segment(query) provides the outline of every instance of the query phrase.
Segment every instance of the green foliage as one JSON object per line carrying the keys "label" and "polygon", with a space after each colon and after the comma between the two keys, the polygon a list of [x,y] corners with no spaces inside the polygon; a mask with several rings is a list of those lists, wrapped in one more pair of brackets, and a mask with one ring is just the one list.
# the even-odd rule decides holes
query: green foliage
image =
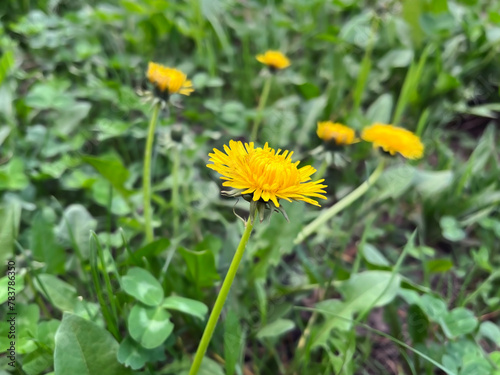
{"label": "green foliage", "polygon": [[118,363],[117,356],[118,344],[108,332],[93,323],[72,314],[66,313],[63,318],[55,337],[54,364],[54,370],[55,374],[66,374],[70,373],[79,374],[95,374],[104,371],[108,374],[126,374],[130,372]]}
{"label": "green foliage", "polygon": [[[321,208],[295,202],[281,202],[291,222],[279,214],[256,224],[199,374],[380,374],[387,373],[476,375],[500,373],[499,285],[500,281],[500,184],[498,114],[500,110],[500,3],[484,0],[410,0],[404,2],[212,0],[191,1],[123,0],[64,1],[2,0],[0,7],[0,312],[8,312],[8,261],[15,261],[16,324],[16,372],[30,374],[186,374],[243,229],[237,216],[248,218],[248,203],[220,197],[220,176],[207,168],[208,154],[231,139],[248,140],[263,86],[270,72],[254,56],[271,48],[285,52],[293,64],[273,77],[257,143],[294,151],[293,160],[316,168],[329,187]],[[375,187],[300,243],[294,242],[301,229],[368,178],[380,155],[363,141],[341,149],[322,144],[315,134],[316,122],[326,120],[345,123],[359,132],[372,122],[393,123],[419,134],[427,150],[421,161],[391,158]],[[160,112],[153,150],[152,195],[154,242],[144,242],[142,170],[150,106],[137,94],[151,88],[144,76],[149,60],[182,69],[196,89],[190,97],[170,96],[168,109]],[[9,325],[4,318],[0,323],[0,351],[9,349]],[[0,359],[0,374],[13,372],[4,357]]]}

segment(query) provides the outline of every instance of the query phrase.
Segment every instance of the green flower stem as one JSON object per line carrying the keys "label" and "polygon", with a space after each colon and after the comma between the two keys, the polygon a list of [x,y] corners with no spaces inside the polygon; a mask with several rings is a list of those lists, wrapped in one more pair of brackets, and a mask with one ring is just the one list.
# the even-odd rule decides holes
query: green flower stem
{"label": "green flower stem", "polygon": [[160,108],[160,103],[157,103],[154,107],[152,116],[149,124],[144,157],[143,184],[143,206],[146,242],[149,243],[153,241],[154,235],[152,224],[151,199],[151,162],[154,139],[155,129]]}
{"label": "green flower stem", "polygon": [[357,188],[343,198],[331,207],[325,211],[313,221],[302,229],[294,240],[294,244],[297,244],[301,242],[334,216],[350,205],[363,195],[379,178],[384,168],[385,161],[383,158],[378,166],[365,182],[364,182]]}
{"label": "green flower stem", "polygon": [[195,356],[190,370],[188,375],[197,375],[198,371],[211,339],[219,318],[240,263],[247,243],[253,228],[253,223],[250,218],[246,223],[245,229],[237,249],[235,253],[215,303],[204,331]]}
{"label": "green flower stem", "polygon": [[256,117],[255,118],[252,129],[250,141],[253,142],[257,141],[259,127],[262,119],[263,111],[267,101],[269,95],[272,79],[272,74],[266,80],[259,100]]}

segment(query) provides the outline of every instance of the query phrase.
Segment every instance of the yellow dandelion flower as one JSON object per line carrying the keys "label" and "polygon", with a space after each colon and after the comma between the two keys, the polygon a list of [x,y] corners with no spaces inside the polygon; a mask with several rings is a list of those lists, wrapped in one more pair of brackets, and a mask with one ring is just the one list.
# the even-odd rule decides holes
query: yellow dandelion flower
{"label": "yellow dandelion flower", "polygon": [[180,94],[189,96],[194,91],[191,81],[187,79],[186,75],[181,71],[177,69],[167,67],[153,62],[149,62],[147,74],[148,80],[163,94],[166,90],[170,94],[178,93]]}
{"label": "yellow dandelion flower", "polygon": [[291,65],[290,61],[284,54],[279,51],[272,50],[268,50],[263,54],[256,55],[256,59],[260,62],[272,68],[277,69],[285,69]]}
{"label": "yellow dandelion flower", "polygon": [[271,149],[266,142],[264,148],[254,148],[254,143],[244,143],[231,140],[228,146],[224,145],[224,153],[214,148],[209,160],[214,163],[206,166],[222,174],[221,179],[226,180],[222,185],[234,188],[234,196],[253,194],[253,201],[262,201],[267,202],[272,201],[275,207],[279,207],[279,199],[303,201],[318,206],[318,202],[310,197],[326,199],[321,193],[325,193],[326,185],[320,184],[325,180],[311,181],[310,177],[316,170],[310,165],[299,168],[297,166],[300,162],[291,162],[293,152]]}
{"label": "yellow dandelion flower", "polygon": [[402,128],[386,124],[376,123],[362,130],[361,138],[366,141],[372,142],[374,147],[379,147],[392,155],[399,153],[406,158],[411,159],[418,159],[423,156],[424,146],[419,137],[410,131]]}
{"label": "yellow dandelion flower", "polygon": [[355,143],[359,141],[355,136],[355,131],[352,129],[342,124],[338,123],[334,123],[330,121],[323,122],[318,122],[317,127],[317,134],[319,138],[325,141],[334,141],[338,145],[349,145]]}

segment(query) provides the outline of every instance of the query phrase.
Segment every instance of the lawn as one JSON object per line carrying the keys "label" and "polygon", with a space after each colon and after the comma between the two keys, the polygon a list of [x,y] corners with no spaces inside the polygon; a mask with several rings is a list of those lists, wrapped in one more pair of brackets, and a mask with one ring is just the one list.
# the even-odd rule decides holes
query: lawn
{"label": "lawn", "polygon": [[200,0],[178,1],[148,0],[1,0],[0,15],[0,374],[105,375],[302,375],[397,374],[500,375],[500,2],[485,0]]}

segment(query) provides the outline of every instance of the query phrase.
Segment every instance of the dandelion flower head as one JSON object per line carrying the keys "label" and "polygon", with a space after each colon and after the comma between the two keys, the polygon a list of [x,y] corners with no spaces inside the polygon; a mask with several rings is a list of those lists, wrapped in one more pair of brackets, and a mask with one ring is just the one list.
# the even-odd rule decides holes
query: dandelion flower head
{"label": "dandelion flower head", "polygon": [[317,127],[317,134],[319,138],[325,141],[334,141],[338,145],[349,145],[357,142],[358,140],[355,136],[355,131],[352,129],[342,124],[338,123],[334,123],[330,121],[323,122],[318,122]]}
{"label": "dandelion flower head", "polygon": [[244,143],[231,140],[228,146],[224,145],[224,153],[214,148],[214,153],[209,154],[211,163],[206,166],[222,174],[221,179],[226,180],[222,186],[232,187],[235,192],[234,196],[253,194],[253,201],[273,202],[275,207],[279,207],[279,199],[302,201],[318,206],[318,202],[311,198],[327,198],[320,193],[325,193],[326,185],[320,184],[325,180],[311,181],[311,176],[316,170],[310,165],[298,168],[299,160],[293,163],[291,159],[293,152],[272,149],[267,144],[262,148],[255,148],[253,143]]}
{"label": "dandelion flower head", "polygon": [[256,55],[256,59],[260,62],[272,68],[277,69],[285,69],[291,65],[290,61],[284,54],[279,51],[272,50],[268,50],[263,54]]}
{"label": "dandelion flower head", "polygon": [[424,146],[419,137],[410,131],[402,128],[386,124],[376,123],[362,130],[361,138],[366,141],[371,142],[375,148],[379,147],[392,155],[399,153],[404,157],[408,159],[418,159],[423,156]]}
{"label": "dandelion flower head", "polygon": [[173,94],[177,93],[189,96],[194,91],[191,80],[187,80],[186,74],[177,69],[167,67],[153,62],[149,62],[147,74],[148,80],[162,93],[168,90],[168,94]]}

